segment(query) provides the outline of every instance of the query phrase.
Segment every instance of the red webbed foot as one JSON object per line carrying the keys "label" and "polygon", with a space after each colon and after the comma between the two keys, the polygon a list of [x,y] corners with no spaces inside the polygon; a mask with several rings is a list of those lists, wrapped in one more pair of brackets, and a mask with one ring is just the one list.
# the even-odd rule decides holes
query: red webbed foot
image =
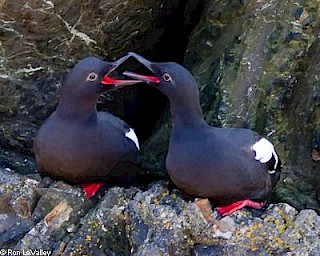
{"label": "red webbed foot", "polygon": [[261,209],[265,204],[265,202],[257,202],[247,199],[246,200],[238,201],[229,205],[217,207],[217,211],[222,215],[228,215],[236,211],[245,207],[250,207],[256,209]]}
{"label": "red webbed foot", "polygon": [[89,199],[93,196],[94,196],[101,186],[103,186],[104,183],[100,182],[102,183],[93,183],[85,184],[81,184],[81,186],[83,189],[85,193],[87,199]]}

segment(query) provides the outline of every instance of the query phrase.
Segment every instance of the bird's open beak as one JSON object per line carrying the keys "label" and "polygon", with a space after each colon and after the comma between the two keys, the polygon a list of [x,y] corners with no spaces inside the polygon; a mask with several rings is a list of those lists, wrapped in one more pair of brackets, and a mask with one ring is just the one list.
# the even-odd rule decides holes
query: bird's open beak
{"label": "bird's open beak", "polygon": [[109,85],[115,88],[120,88],[124,86],[131,85],[138,83],[142,83],[141,82],[140,80],[126,80],[116,79],[109,77],[109,74],[116,69],[131,56],[127,55],[123,57],[114,62],[111,63],[111,67],[107,73],[106,73],[101,82],[101,84],[105,85]]}
{"label": "bird's open beak", "polygon": [[[140,80],[138,81],[145,82],[151,84],[155,84],[160,83],[160,79],[156,76],[148,76],[142,75],[129,71],[124,71],[123,74],[133,79]],[[153,70],[152,63],[153,62],[151,62],[139,55],[133,52],[129,52],[127,56],[135,58],[138,61],[142,64],[154,74],[156,72]]]}

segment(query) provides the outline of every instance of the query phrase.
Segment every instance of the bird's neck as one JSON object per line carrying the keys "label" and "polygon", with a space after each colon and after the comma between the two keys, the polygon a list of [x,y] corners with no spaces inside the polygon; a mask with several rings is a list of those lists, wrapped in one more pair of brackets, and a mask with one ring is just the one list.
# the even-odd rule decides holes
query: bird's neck
{"label": "bird's neck", "polygon": [[56,112],[59,117],[59,118],[63,119],[72,120],[77,120],[82,121],[95,120],[97,117],[97,111],[95,102],[93,103],[81,104],[75,104],[71,102],[61,101],[60,101],[57,107]]}
{"label": "bird's neck", "polygon": [[200,102],[195,100],[194,102],[190,102],[186,103],[182,102],[175,102],[170,104],[170,108],[174,127],[180,128],[179,127],[185,128],[190,127],[197,127],[206,125],[206,124],[203,117],[203,113],[199,103]]}

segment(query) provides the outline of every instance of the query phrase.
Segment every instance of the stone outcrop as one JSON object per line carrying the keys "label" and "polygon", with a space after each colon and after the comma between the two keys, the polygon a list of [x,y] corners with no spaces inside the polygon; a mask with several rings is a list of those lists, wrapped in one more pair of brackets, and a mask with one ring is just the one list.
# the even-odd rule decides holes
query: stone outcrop
{"label": "stone outcrop", "polygon": [[211,216],[213,221],[207,222],[194,201],[185,199],[177,189],[171,189],[166,181],[155,182],[143,190],[135,187],[127,189],[116,187],[109,188],[90,201],[86,200],[83,193],[78,186],[71,186],[59,181],[42,180],[36,175],[32,175],[27,178],[20,178],[11,170],[1,170],[1,177],[6,177],[8,183],[1,183],[0,189],[2,196],[0,203],[0,244],[2,248],[22,251],[40,249],[52,251],[53,255],[234,255],[301,255],[313,255],[318,252],[320,243],[318,234],[320,218],[314,210],[303,210],[299,212],[290,205],[283,203],[269,205],[263,210],[248,210],[244,209],[226,217],[222,217],[214,210]]}

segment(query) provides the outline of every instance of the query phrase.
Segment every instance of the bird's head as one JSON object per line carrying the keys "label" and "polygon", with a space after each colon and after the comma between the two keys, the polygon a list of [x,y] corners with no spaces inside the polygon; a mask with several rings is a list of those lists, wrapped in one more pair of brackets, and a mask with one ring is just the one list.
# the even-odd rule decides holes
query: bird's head
{"label": "bird's head", "polygon": [[91,56],[86,58],[79,61],[72,69],[66,78],[62,85],[61,96],[62,99],[68,99],[73,101],[84,100],[97,100],[100,94],[104,92],[111,91],[121,88],[125,86],[134,84],[140,82],[139,80],[126,80],[116,79],[109,77],[110,73],[119,67],[124,61],[131,56],[125,56],[114,62],[110,62],[104,61],[96,57]]}

